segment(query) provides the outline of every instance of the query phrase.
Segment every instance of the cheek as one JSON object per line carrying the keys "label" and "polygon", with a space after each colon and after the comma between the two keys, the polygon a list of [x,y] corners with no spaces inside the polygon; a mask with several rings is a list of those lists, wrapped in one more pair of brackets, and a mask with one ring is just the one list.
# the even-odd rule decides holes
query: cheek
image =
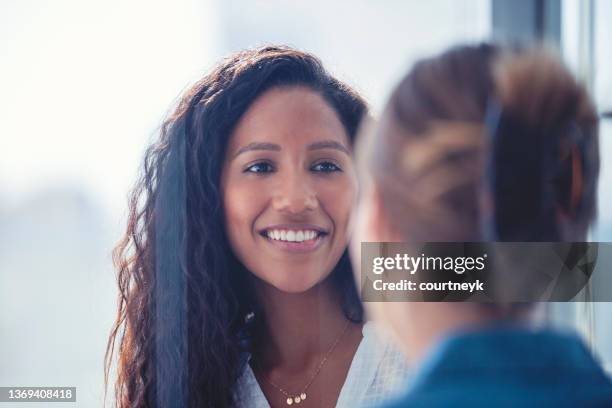
{"label": "cheek", "polygon": [[261,198],[253,189],[248,186],[231,185],[223,191],[223,200],[226,225],[230,239],[234,241],[244,234],[251,230]]}
{"label": "cheek", "polygon": [[336,227],[340,233],[346,234],[352,210],[356,200],[357,188],[356,182],[352,179],[346,178],[337,183],[333,183],[323,186],[319,189],[319,195],[321,203],[325,210],[332,219]]}
{"label": "cheek", "polygon": [[361,242],[367,242],[364,238],[363,213],[363,203],[358,203],[355,207],[351,215],[350,222],[350,232],[351,234],[349,247],[352,265],[353,265],[354,277],[358,286],[360,285],[361,269]]}

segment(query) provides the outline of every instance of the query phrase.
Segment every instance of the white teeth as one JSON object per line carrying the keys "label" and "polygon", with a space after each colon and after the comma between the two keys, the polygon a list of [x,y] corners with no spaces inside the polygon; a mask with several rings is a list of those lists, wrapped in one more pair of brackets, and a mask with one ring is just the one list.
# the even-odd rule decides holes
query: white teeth
{"label": "white teeth", "polygon": [[276,240],[291,242],[301,242],[314,239],[320,234],[314,230],[278,230],[267,230],[266,235],[269,239]]}

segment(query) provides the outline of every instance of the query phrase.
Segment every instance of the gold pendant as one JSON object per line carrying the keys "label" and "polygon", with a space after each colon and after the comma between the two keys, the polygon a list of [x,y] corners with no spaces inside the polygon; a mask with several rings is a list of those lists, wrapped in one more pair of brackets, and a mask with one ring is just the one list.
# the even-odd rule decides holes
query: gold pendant
{"label": "gold pendant", "polygon": [[306,393],[302,392],[300,395],[292,397],[287,398],[286,402],[288,406],[289,405],[292,405],[293,403],[298,404],[304,400],[306,399]]}

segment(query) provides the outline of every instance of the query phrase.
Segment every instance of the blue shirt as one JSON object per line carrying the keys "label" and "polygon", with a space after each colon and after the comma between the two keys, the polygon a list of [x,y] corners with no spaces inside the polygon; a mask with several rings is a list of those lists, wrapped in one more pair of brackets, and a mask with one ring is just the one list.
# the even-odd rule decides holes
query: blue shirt
{"label": "blue shirt", "polygon": [[493,328],[485,331],[458,334],[444,341],[429,355],[407,393],[403,398],[392,404],[387,408],[415,407],[612,407],[612,383],[577,336],[549,331],[532,331],[516,328]]}

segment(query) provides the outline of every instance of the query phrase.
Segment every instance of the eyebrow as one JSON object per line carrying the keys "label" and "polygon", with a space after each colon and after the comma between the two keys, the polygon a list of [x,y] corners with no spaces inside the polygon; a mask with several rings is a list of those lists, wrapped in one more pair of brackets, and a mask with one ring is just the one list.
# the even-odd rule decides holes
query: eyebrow
{"label": "eyebrow", "polygon": [[313,143],[308,146],[308,150],[313,150],[324,149],[329,148],[338,150],[343,152],[348,155],[350,155],[350,153],[348,149],[343,145],[342,144],[335,141],[320,141],[322,142],[317,142]]}
{"label": "eyebrow", "polygon": [[[281,151],[281,148],[278,144],[254,142],[242,147],[234,154],[234,158],[243,153],[250,151],[264,150],[265,151]],[[309,151],[329,148],[338,150],[343,152],[348,155],[350,155],[349,150],[343,145],[335,141],[321,141],[310,144],[307,148]]]}
{"label": "eyebrow", "polygon": [[281,149],[280,145],[269,143],[260,143],[254,142],[242,147],[234,154],[234,158],[239,155],[248,151],[262,150],[273,151],[280,151]]}

